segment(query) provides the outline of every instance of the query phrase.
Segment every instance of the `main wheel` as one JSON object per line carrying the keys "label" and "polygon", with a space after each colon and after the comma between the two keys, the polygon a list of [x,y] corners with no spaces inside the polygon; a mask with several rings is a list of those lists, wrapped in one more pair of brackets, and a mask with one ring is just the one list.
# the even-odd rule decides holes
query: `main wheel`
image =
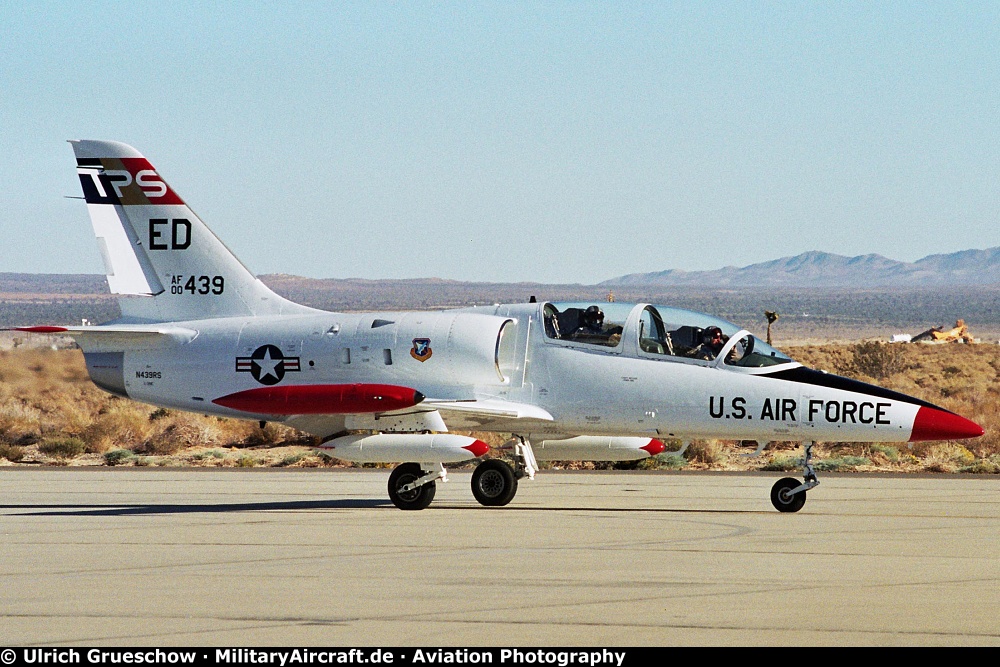
{"label": "main wheel", "polygon": [[400,488],[422,477],[425,474],[418,463],[405,463],[396,467],[390,475],[388,482],[388,494],[390,499],[397,508],[404,510],[421,510],[426,508],[434,498],[436,491],[436,483],[432,481],[409,491],[399,491]]}
{"label": "main wheel", "polygon": [[503,461],[496,459],[488,459],[477,466],[472,475],[472,492],[478,502],[485,506],[506,506],[514,497],[517,490],[517,480],[511,467]]}
{"label": "main wheel", "polygon": [[803,507],[806,501],[806,491],[802,491],[793,495],[789,495],[789,491],[800,486],[801,482],[794,478],[782,478],[775,483],[771,490],[771,501],[775,508],[780,512],[797,512]]}

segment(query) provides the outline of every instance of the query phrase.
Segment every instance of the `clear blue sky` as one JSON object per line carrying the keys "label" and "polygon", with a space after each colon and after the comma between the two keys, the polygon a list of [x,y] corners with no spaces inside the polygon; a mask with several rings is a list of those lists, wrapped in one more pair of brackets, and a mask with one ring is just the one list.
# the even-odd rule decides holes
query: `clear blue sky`
{"label": "clear blue sky", "polygon": [[1000,2],[653,2],[339,2],[25,2],[0,2],[0,272],[101,273],[101,264],[83,202],[63,197],[80,194],[68,138],[114,139],[136,146],[253,272],[325,277],[433,277],[477,281],[596,282],[625,273],[745,265],[816,249],[851,256],[873,252],[909,262],[932,253],[1000,246]]}

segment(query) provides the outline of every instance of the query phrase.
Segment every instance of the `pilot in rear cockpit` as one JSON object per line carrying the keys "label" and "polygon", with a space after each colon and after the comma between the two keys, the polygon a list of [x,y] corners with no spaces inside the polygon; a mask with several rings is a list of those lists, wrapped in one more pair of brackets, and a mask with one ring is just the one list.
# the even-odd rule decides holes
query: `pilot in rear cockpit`
{"label": "pilot in rear cockpit", "polygon": [[697,359],[708,360],[714,360],[718,355],[725,344],[726,339],[719,327],[713,326],[706,328],[704,332],[703,342],[693,350],[690,356]]}
{"label": "pilot in rear cockpit", "polygon": [[600,335],[603,333],[604,315],[603,311],[596,305],[591,305],[581,314],[579,326],[574,333],[576,335]]}

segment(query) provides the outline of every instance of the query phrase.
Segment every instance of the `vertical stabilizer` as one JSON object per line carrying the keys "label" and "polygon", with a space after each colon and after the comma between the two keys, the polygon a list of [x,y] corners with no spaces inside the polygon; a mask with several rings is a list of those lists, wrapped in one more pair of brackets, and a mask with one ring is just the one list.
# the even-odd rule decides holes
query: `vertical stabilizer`
{"label": "vertical stabilizer", "polygon": [[141,153],[126,144],[108,141],[78,140],[71,142],[76,156],[78,173],[112,293],[118,295],[123,318],[135,321],[177,321],[219,317],[308,312],[313,310],[279,297],[252,274],[245,267],[167,184]]}

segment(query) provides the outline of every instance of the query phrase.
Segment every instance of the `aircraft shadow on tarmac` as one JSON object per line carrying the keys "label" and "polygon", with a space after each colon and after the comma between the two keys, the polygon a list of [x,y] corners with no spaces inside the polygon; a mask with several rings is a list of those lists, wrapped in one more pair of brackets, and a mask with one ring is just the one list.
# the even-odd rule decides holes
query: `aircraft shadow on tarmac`
{"label": "aircraft shadow on tarmac", "polygon": [[[341,510],[348,509],[360,510],[393,507],[389,499],[333,499],[328,500],[248,503],[194,504],[98,505],[90,504],[68,505],[0,505],[0,511],[11,511],[12,516],[128,516],[184,514],[214,514],[269,511]],[[525,507],[483,508],[458,505],[439,505],[437,509],[446,510],[554,512],[565,512],[632,513],[636,512],[722,514],[771,513],[752,510],[628,507],[620,508],[591,506]]]}
{"label": "aircraft shadow on tarmac", "polygon": [[0,510],[23,510],[17,515],[44,516],[118,516],[164,514],[213,513],[228,513],[270,511],[293,511],[335,509],[368,509],[393,506],[388,499],[342,499],[336,500],[270,502],[253,503],[191,504],[110,505],[96,506],[92,504],[70,505],[0,505]]}

